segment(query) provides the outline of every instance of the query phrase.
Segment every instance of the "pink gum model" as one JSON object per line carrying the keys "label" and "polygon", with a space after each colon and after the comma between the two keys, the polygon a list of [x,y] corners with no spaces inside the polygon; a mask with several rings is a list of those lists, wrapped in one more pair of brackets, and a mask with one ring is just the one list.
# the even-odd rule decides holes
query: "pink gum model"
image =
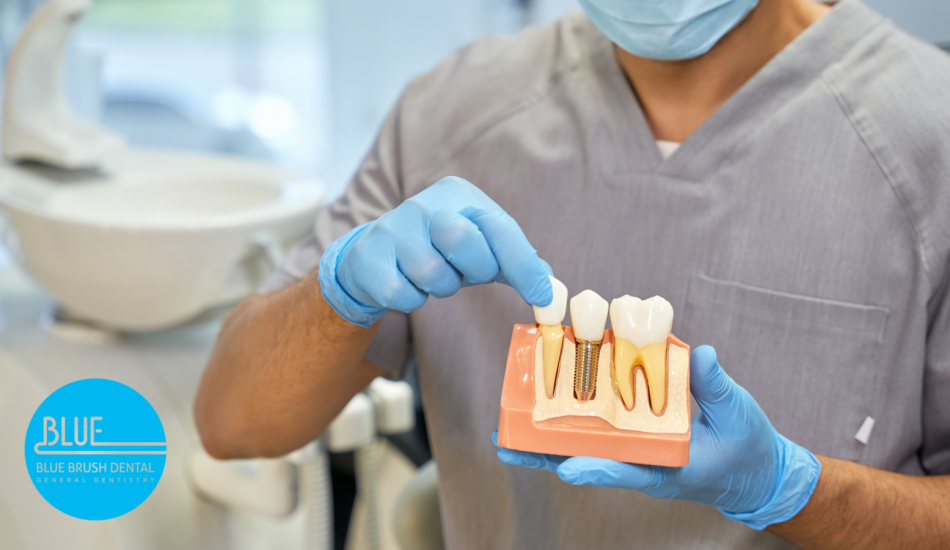
{"label": "pink gum model", "polygon": [[[651,433],[615,428],[606,421],[597,417],[565,416],[536,422],[532,419],[535,403],[535,376],[536,347],[539,337],[536,324],[520,324],[514,326],[508,357],[502,393],[497,443],[508,449],[566,456],[586,456],[604,458],[622,462],[661,466],[680,467],[688,464],[690,433],[689,429],[684,433]],[[666,343],[685,348],[689,353],[689,346],[671,334]],[[602,359],[600,376],[605,376],[613,361]],[[572,327],[565,327],[564,337],[574,342]],[[573,368],[573,361],[562,358],[560,368]],[[613,342],[612,329],[605,333],[604,343]],[[689,384],[687,373],[687,393]]]}

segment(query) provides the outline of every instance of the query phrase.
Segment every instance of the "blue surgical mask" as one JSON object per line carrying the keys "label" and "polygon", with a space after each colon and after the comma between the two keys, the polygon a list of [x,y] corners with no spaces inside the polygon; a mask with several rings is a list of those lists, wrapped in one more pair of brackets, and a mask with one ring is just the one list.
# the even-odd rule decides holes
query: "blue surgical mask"
{"label": "blue surgical mask", "polygon": [[757,4],[759,0],[579,0],[590,19],[610,40],[621,48],[637,56],[661,60],[679,60],[695,58],[707,52],[724,36],[741,22]]}

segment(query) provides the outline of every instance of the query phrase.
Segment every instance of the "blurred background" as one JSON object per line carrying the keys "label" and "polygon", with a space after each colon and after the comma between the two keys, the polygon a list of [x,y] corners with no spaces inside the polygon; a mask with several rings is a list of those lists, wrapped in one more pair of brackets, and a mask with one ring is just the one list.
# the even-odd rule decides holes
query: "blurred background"
{"label": "blurred background", "polygon": [[[308,488],[308,469],[316,459],[298,457],[286,462],[249,461],[229,469],[201,455],[191,416],[191,402],[220,323],[219,317],[149,334],[119,334],[91,331],[54,318],[58,303],[12,263],[0,244],[0,458],[0,550],[27,547],[13,541],[17,522],[47,525],[52,517],[74,548],[102,548],[92,536],[74,535],[65,529],[116,528],[119,549],[189,548],[241,550],[312,547],[308,495],[332,494],[332,548],[393,549],[391,510],[412,500],[438,522],[438,501],[434,500],[436,477],[427,442],[424,417],[411,363],[407,369],[415,418],[398,428],[370,427],[367,440],[357,440],[354,417],[380,415],[380,397],[362,397],[363,409],[347,407],[335,443],[331,425],[328,444],[332,475],[330,487]],[[489,33],[514,33],[529,25],[551,21],[576,8],[576,0],[124,0],[95,0],[69,40],[65,66],[68,99],[76,113],[124,136],[133,148],[160,147],[243,157],[324,182],[328,201],[340,194],[369,147],[389,109],[411,77],[429,69],[450,52]],[[37,497],[31,486],[7,489],[22,481],[22,433],[13,433],[10,403],[34,386],[30,399],[39,400],[68,381],[95,376],[120,380],[142,392],[157,409],[169,433],[170,464],[156,493],[140,508],[118,522],[69,522],[43,503],[21,504]],[[950,49],[950,0],[865,0],[870,5],[922,40]],[[212,478],[226,488],[241,478],[253,488],[290,487],[300,505],[276,520],[264,518],[257,494],[229,512],[226,498],[213,499],[195,483]],[[0,67],[5,69],[8,55],[23,25],[42,0],[0,0]],[[380,494],[359,507],[357,480],[360,476]],[[9,163],[10,172],[38,173],[44,178],[63,178],[63,173]],[[23,398],[17,415],[31,415],[36,403]],[[441,548],[437,529],[432,548]]]}
{"label": "blurred background", "polygon": [[[270,162],[324,180],[333,196],[341,190],[369,146],[385,114],[411,76],[430,68],[449,52],[488,33],[513,33],[526,25],[555,18],[575,7],[575,0],[409,0],[397,3],[378,0],[323,1],[309,0],[96,0],[74,36],[68,70],[71,99],[78,112],[122,133],[132,145],[185,148],[234,154]],[[38,0],[0,0],[0,52],[4,53]]]}
{"label": "blurred background", "polygon": [[[68,70],[71,99],[78,112],[122,133],[132,145],[184,148],[226,153],[264,160],[325,181],[331,197],[339,193],[367,150],[383,118],[405,84],[415,74],[429,69],[449,52],[488,33],[512,33],[527,25],[552,20],[576,7],[576,0],[405,0],[401,2],[365,0],[97,0],[74,36]],[[868,4],[924,40],[950,46],[950,3],[945,0],[866,0]],[[0,60],[15,37],[19,27],[39,0],[0,0]]]}

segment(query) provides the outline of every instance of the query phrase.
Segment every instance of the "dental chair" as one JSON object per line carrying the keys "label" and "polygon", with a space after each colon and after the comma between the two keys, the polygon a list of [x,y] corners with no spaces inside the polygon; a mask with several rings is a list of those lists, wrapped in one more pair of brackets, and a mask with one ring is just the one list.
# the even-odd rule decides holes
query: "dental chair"
{"label": "dental chair", "polygon": [[[188,465],[191,482],[197,493],[207,500],[229,508],[273,519],[296,517],[305,517],[306,549],[333,549],[328,453],[354,452],[356,467],[358,521],[351,523],[347,548],[354,550],[377,550],[393,548],[383,541],[394,538],[403,550],[439,550],[443,548],[437,489],[437,473],[434,462],[430,461],[416,471],[396,500],[393,518],[383,518],[379,492],[383,437],[411,430],[416,422],[412,388],[406,383],[376,378],[365,392],[355,395],[318,441],[281,459],[234,461],[215,460],[200,449],[196,449]],[[388,536],[383,533],[384,525],[392,525],[393,533]]]}
{"label": "dental chair", "polygon": [[[177,151],[129,148],[120,136],[73,116],[65,99],[62,64],[69,31],[90,6],[90,0],[49,0],[32,13],[10,55],[5,80],[0,172],[0,236],[14,260],[57,301],[59,311],[48,332],[62,336],[68,328],[88,327],[83,337],[101,336],[94,344],[107,348],[130,333],[148,333],[180,326],[238,302],[259,286],[268,271],[278,264],[285,245],[307,234],[324,195],[322,186],[266,165],[232,158]],[[230,548],[270,547],[328,549],[333,547],[327,453],[354,451],[357,467],[360,549],[373,550],[386,547],[381,527],[392,523],[404,549],[441,548],[437,500],[434,465],[419,470],[402,496],[395,519],[384,513],[377,501],[377,478],[385,448],[380,438],[411,429],[415,421],[412,391],[408,384],[378,379],[350,401],[321,439],[280,460],[216,461],[197,446],[181,457],[190,490],[183,483],[172,507],[184,514],[195,504],[233,514]],[[46,505],[25,476],[12,474],[22,469],[22,435],[7,429],[0,454],[0,467],[12,475],[0,476],[0,550],[31,548],[126,548],[129,541],[121,538],[122,521],[86,522],[67,517]],[[0,419],[28,416],[51,390],[29,379],[30,368],[0,354]],[[181,463],[167,465],[168,478],[182,476]],[[262,544],[243,544],[242,535],[266,539]],[[43,530],[20,528],[34,524],[41,508]],[[155,520],[148,528],[157,531],[174,529]],[[193,434],[191,422],[184,422],[183,439]],[[195,494],[221,507],[207,506],[194,498]]]}
{"label": "dental chair", "polygon": [[[67,548],[79,550],[118,550],[120,539],[115,525],[110,522],[86,521],[67,516],[46,503],[33,486],[29,476],[24,474],[23,435],[26,427],[14,429],[23,419],[29,419],[48,393],[41,382],[34,377],[26,366],[4,352],[0,352],[0,422],[10,428],[0,430],[0,471],[7,475],[0,475],[0,550]],[[42,529],[33,528],[42,524]]]}

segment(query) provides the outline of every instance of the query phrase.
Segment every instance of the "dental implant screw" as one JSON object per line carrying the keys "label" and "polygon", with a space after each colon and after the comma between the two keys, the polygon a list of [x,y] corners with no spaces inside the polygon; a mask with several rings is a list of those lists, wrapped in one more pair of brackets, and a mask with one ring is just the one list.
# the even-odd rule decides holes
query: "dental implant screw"
{"label": "dental implant screw", "polygon": [[600,341],[595,342],[591,341],[577,340],[575,364],[574,389],[577,400],[582,401],[589,401],[595,392],[599,358],[599,349]]}

